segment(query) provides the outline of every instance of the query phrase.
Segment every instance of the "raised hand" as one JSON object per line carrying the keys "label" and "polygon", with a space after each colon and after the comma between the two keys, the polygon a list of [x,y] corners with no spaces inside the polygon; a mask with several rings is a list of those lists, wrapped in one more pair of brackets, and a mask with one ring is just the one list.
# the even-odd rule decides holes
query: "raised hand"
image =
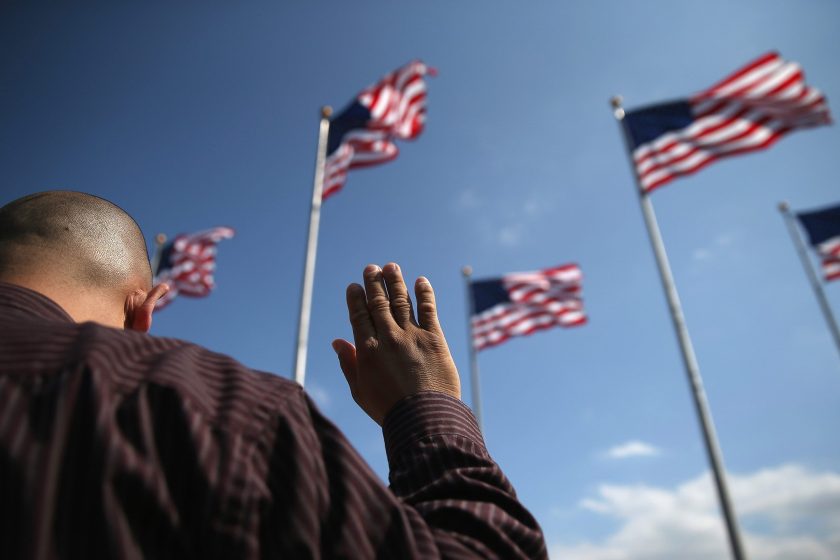
{"label": "raised hand", "polygon": [[347,287],[347,303],[355,344],[337,338],[332,344],[355,401],[380,426],[385,416],[398,401],[407,396],[426,391],[437,391],[460,399],[460,383],[458,373],[438,320],[433,288],[425,277],[418,278],[415,284],[417,315],[415,319],[410,298],[399,267],[396,263],[389,263],[382,269],[375,265],[368,265],[364,270],[364,288],[356,283]]}

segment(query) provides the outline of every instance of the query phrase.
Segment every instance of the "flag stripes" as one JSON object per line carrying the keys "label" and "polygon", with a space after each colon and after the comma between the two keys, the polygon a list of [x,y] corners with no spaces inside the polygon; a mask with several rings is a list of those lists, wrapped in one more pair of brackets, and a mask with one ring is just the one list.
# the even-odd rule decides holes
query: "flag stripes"
{"label": "flag stripes", "polygon": [[827,124],[831,121],[826,99],[820,91],[805,84],[803,72],[797,63],[785,61],[776,53],[768,53],[733,74],[714,86],[688,99],[691,123],[684,128],[668,132],[635,147],[632,153],[641,186],[647,193],[678,177],[694,173],[717,159],[767,148],[789,131]]}
{"label": "flag stripes", "polygon": [[840,279],[840,236],[836,236],[821,243],[816,246],[818,254],[822,257],[822,268],[825,280],[830,281]]}
{"label": "flag stripes", "polygon": [[484,285],[499,283],[502,289],[496,293],[495,301],[476,301],[477,313],[470,319],[474,347],[479,350],[500,344],[512,337],[528,335],[537,331],[557,326],[569,327],[584,324],[587,320],[580,295],[581,290],[582,274],[577,264],[569,264],[540,271],[509,274],[498,280],[477,282],[473,286],[474,299],[480,299],[482,294],[475,294]]}
{"label": "flag stripes", "polygon": [[413,61],[383,77],[378,83],[363,90],[349,106],[331,122],[330,140],[329,145],[333,148],[328,151],[322,199],[326,199],[340,190],[346,181],[348,170],[382,164],[394,159],[400,154],[394,139],[410,140],[415,138],[422,132],[426,117],[426,90],[425,75],[435,76],[437,72],[420,61]]}
{"label": "flag stripes", "polygon": [[167,283],[171,289],[157,302],[156,310],[164,308],[179,294],[192,297],[205,297],[215,288],[214,272],[216,265],[217,244],[222,240],[232,238],[236,232],[230,227],[217,227],[191,234],[180,234],[160,249],[160,261],[155,272],[154,283]]}

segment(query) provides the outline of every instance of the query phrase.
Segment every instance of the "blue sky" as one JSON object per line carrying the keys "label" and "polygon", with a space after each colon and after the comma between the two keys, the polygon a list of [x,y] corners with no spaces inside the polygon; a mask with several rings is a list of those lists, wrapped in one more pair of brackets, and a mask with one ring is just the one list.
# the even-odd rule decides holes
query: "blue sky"
{"label": "blue sky", "polygon": [[[711,557],[726,550],[698,428],[623,147],[607,101],[619,92],[628,107],[681,97],[711,85],[736,68],[770,49],[802,64],[808,83],[824,91],[837,116],[840,5],[830,1],[802,1],[689,2],[373,3],[188,3],[135,6],[39,7],[11,1],[0,8],[0,154],[2,203],[34,191],[61,188],[97,193],[121,205],[137,218],[151,245],[154,236],[229,224],[238,235],[220,246],[216,293],[204,300],[179,299],[155,318],[154,333],[192,340],[264,371],[291,374],[319,107],[328,103],[338,109],[379,76],[416,57],[438,68],[440,76],[430,79],[428,129],[391,164],[351,174],[345,190],[323,207],[306,387],[382,477],[387,471],[379,430],[352,402],[329,343],[350,334],[343,303],[345,284],[359,279],[364,264],[398,261],[409,276],[427,275],[437,290],[443,326],[469,398],[465,305],[460,266],[471,264],[477,278],[577,261],[585,273],[584,296],[590,323],[583,328],[547,331],[480,353],[487,444],[547,533],[553,556],[585,559]],[[723,161],[656,191],[653,198],[701,368],[749,550],[754,558],[828,558],[840,543],[840,363],[775,204],[786,199],[798,210],[840,202],[840,132],[833,126],[791,134],[768,151]],[[831,305],[840,312],[839,282],[826,287]]]}

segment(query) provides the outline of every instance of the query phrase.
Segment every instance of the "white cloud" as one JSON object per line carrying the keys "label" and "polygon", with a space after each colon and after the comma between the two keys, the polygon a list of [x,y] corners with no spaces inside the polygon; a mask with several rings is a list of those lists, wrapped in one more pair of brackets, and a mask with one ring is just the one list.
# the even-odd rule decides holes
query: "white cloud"
{"label": "white cloud", "polygon": [[510,226],[506,226],[500,229],[498,233],[498,240],[501,245],[511,247],[518,245],[522,237],[522,227],[517,225],[512,225]]}
{"label": "white cloud", "polygon": [[330,394],[320,386],[309,383],[306,387],[307,392],[321,409],[327,409],[332,401]]}
{"label": "white cloud", "polygon": [[553,215],[555,206],[554,202],[550,196],[546,196],[545,192],[532,192],[523,198],[520,214],[530,220],[532,220],[540,216],[549,215]]}
{"label": "white cloud", "polygon": [[698,261],[705,260],[711,257],[712,255],[711,251],[703,248],[698,248],[693,251],[692,255],[693,259]]}
{"label": "white cloud", "polygon": [[533,217],[539,215],[544,209],[539,200],[533,198],[525,201],[522,208],[524,214],[528,216]]}
{"label": "white cloud", "polygon": [[733,241],[733,234],[724,233],[717,236],[715,241],[718,246],[722,247],[731,245]]}
{"label": "white cloud", "polygon": [[[641,485],[600,485],[596,496],[582,500],[579,507],[590,512],[615,519],[620,523],[619,529],[599,542],[555,543],[551,546],[551,557],[575,560],[643,560],[729,558],[729,551],[710,475],[706,474],[669,489]],[[748,556],[755,560],[826,560],[837,557],[836,551],[840,549],[840,473],[817,473],[797,465],[785,465],[771,469],[765,469],[749,475],[729,477],[734,504],[739,516]],[[751,530],[743,530],[746,524]]]}
{"label": "white cloud", "polygon": [[457,197],[458,206],[463,209],[472,209],[481,205],[481,201],[475,189],[470,188],[461,191]]}
{"label": "white cloud", "polygon": [[606,457],[613,459],[620,459],[632,457],[647,456],[653,456],[661,454],[659,449],[647,443],[636,440],[632,440],[609,449],[606,453]]}
{"label": "white cloud", "polygon": [[716,236],[713,242],[707,247],[702,247],[695,249],[692,253],[693,260],[698,261],[706,261],[717,256],[733,244],[736,236],[732,233],[723,233]]}

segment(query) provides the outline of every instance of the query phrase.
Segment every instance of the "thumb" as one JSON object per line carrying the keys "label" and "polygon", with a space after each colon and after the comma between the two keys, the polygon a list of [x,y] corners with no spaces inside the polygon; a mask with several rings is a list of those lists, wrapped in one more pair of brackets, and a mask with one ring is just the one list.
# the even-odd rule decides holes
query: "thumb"
{"label": "thumb", "polygon": [[351,343],[342,339],[335,339],[332,343],[332,347],[338,356],[339,363],[346,380],[352,391],[355,385],[357,374],[356,347]]}

